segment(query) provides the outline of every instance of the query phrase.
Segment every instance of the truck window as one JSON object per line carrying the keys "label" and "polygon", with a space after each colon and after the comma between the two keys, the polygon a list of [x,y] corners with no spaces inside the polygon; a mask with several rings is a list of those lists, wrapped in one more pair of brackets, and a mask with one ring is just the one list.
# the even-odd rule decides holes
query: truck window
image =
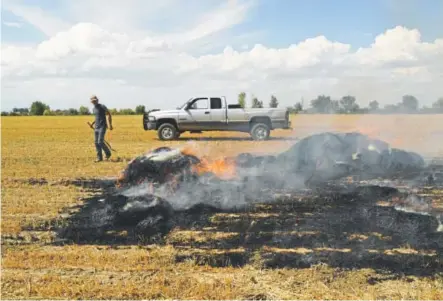
{"label": "truck window", "polygon": [[195,110],[202,109],[208,109],[208,105],[207,98],[200,98],[193,102],[193,103],[190,108],[191,109]]}
{"label": "truck window", "polygon": [[222,102],[221,98],[213,98],[209,99],[211,100],[211,109],[220,109],[224,106],[222,106]]}

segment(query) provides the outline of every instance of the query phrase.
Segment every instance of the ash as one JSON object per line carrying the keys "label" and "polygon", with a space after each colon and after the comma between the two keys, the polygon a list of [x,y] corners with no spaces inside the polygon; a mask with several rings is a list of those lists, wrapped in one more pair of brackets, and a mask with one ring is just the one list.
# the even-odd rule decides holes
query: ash
{"label": "ash", "polygon": [[[216,227],[209,222],[214,213],[236,213],[243,216],[243,220],[225,224],[231,230],[238,227],[239,239],[225,244],[255,249],[259,245],[269,245],[281,248],[289,248],[297,246],[345,248],[356,243],[346,238],[354,232],[366,236],[370,233],[379,233],[381,237],[389,237],[390,248],[407,244],[416,248],[437,250],[440,254],[443,248],[443,213],[426,194],[431,190],[443,189],[442,166],[431,166],[418,154],[388,147],[387,143],[356,133],[337,134],[333,133],[322,133],[302,139],[287,151],[275,156],[255,156],[251,154],[241,154],[234,159],[236,176],[225,181],[212,172],[198,173],[193,167],[202,163],[197,156],[186,154],[180,149],[161,148],[136,158],[130,162],[118,179],[118,187],[103,192],[103,195],[91,199],[68,219],[67,226],[59,230],[59,236],[70,239],[78,243],[103,242],[107,244],[147,241],[162,241],[173,228],[199,228]],[[355,260],[361,258],[363,250],[380,247],[381,239],[369,238],[358,243],[358,250]],[[279,216],[268,225],[259,220],[253,220],[250,215],[257,214],[275,214]],[[320,236],[310,239],[278,234],[282,232],[320,233]],[[315,255],[303,255],[298,263],[316,263]],[[268,259],[269,266],[278,265],[274,259]],[[268,233],[265,239],[256,235],[264,232]],[[221,227],[222,221],[215,226]]]}

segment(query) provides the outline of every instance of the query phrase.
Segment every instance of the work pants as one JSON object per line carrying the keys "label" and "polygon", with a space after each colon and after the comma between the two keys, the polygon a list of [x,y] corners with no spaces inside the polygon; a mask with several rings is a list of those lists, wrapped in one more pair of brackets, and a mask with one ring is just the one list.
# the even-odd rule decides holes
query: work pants
{"label": "work pants", "polygon": [[105,143],[104,144],[104,139],[106,131],[106,130],[105,126],[104,128],[99,128],[95,129],[95,143],[97,155],[97,159],[100,160],[104,159],[103,158],[102,151],[103,150],[107,158],[111,156],[111,153],[109,149]]}

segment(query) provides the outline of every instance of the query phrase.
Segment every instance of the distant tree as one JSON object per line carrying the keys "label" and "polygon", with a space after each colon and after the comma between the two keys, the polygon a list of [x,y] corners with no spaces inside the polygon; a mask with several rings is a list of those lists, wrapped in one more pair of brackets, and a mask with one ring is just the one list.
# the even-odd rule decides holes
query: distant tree
{"label": "distant tree", "polygon": [[374,100],[369,103],[369,107],[370,111],[377,111],[379,108],[379,103],[375,100]]}
{"label": "distant tree", "polygon": [[355,113],[357,112],[359,108],[358,104],[356,104],[356,100],[354,96],[349,96],[349,95],[341,98],[340,103],[340,109],[345,113]]}
{"label": "distant tree", "polygon": [[399,111],[399,106],[397,105],[389,104],[384,107],[384,112],[387,113],[394,113]]}
{"label": "distant tree", "polygon": [[[423,106],[420,110],[419,108],[419,112],[423,114],[428,114],[439,113],[440,110],[438,109],[426,106]],[[442,111],[443,113],[443,110]]]}
{"label": "distant tree", "polygon": [[301,111],[303,111],[303,107],[301,103],[299,102],[297,102],[294,106],[295,112],[297,113]]}
{"label": "distant tree", "polygon": [[79,109],[79,111],[78,111],[80,115],[90,115],[90,113],[89,108],[85,106],[81,106]]}
{"label": "distant tree", "polygon": [[125,109],[120,109],[119,112],[120,115],[133,115],[135,114],[134,110],[130,109],[131,108],[127,108]]}
{"label": "distant tree", "polygon": [[29,115],[29,109],[27,108],[13,108],[12,112],[18,115]]}
{"label": "distant tree", "polygon": [[270,108],[277,108],[279,103],[277,99],[273,94],[271,97],[271,99],[269,105]]}
{"label": "distant tree", "polygon": [[252,108],[263,108],[263,102],[258,100],[258,98],[254,96],[252,100]]}
{"label": "distant tree", "polygon": [[60,116],[63,115],[63,111],[59,109],[58,109],[54,111],[54,115]]}
{"label": "distant tree", "polygon": [[1,116],[8,116],[9,114],[9,112],[3,111],[1,112]]}
{"label": "distant tree", "polygon": [[50,111],[52,110],[46,109],[43,114],[44,116],[48,116],[53,115],[53,112]]}
{"label": "distant tree", "polygon": [[68,111],[68,115],[78,115],[79,113],[79,111],[78,110],[74,108],[70,108]]}
{"label": "distant tree", "polygon": [[118,113],[119,113],[117,109],[113,108],[108,110],[111,111],[109,112],[113,115],[118,115]]}
{"label": "distant tree", "polygon": [[241,92],[238,96],[238,104],[243,108],[245,108],[246,104],[246,94],[245,92]]}
{"label": "distant tree", "polygon": [[303,110],[302,104],[299,102],[294,105],[289,107],[287,107],[287,108],[290,114],[294,114],[299,112]]}
{"label": "distant tree", "polygon": [[442,110],[443,108],[443,97],[440,97],[436,102],[432,104],[432,108],[437,109],[438,109]]}
{"label": "distant tree", "polygon": [[402,107],[408,111],[417,111],[418,109],[418,101],[415,96],[409,95],[404,95],[402,99]]}
{"label": "distant tree", "polygon": [[144,114],[145,110],[145,106],[143,105],[138,105],[136,108],[135,113],[139,115],[140,115]]}
{"label": "distant tree", "polygon": [[317,99],[311,100],[311,105],[315,112],[322,113],[328,113],[332,111],[333,107],[334,107],[337,105],[332,103],[330,96],[320,95],[316,98]]}
{"label": "distant tree", "polygon": [[32,103],[30,109],[30,113],[31,115],[35,115],[39,116],[43,115],[44,111],[46,110],[50,110],[50,107],[42,102],[40,101],[36,101]]}
{"label": "distant tree", "polygon": [[335,113],[340,112],[341,108],[340,107],[340,102],[337,100],[331,100],[330,106],[328,110],[329,113]]}
{"label": "distant tree", "polygon": [[370,113],[371,109],[370,111],[370,108],[361,108],[359,109],[358,109],[357,113],[362,114],[366,114]]}

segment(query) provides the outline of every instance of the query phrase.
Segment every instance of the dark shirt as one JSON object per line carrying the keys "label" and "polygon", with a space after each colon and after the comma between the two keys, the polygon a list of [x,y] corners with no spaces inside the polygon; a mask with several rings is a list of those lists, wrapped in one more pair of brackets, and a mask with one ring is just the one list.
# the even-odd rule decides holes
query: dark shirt
{"label": "dark shirt", "polygon": [[93,113],[95,116],[95,127],[96,129],[100,129],[107,128],[106,118],[106,114],[107,110],[106,106],[101,104],[96,104],[98,105],[94,106]]}

